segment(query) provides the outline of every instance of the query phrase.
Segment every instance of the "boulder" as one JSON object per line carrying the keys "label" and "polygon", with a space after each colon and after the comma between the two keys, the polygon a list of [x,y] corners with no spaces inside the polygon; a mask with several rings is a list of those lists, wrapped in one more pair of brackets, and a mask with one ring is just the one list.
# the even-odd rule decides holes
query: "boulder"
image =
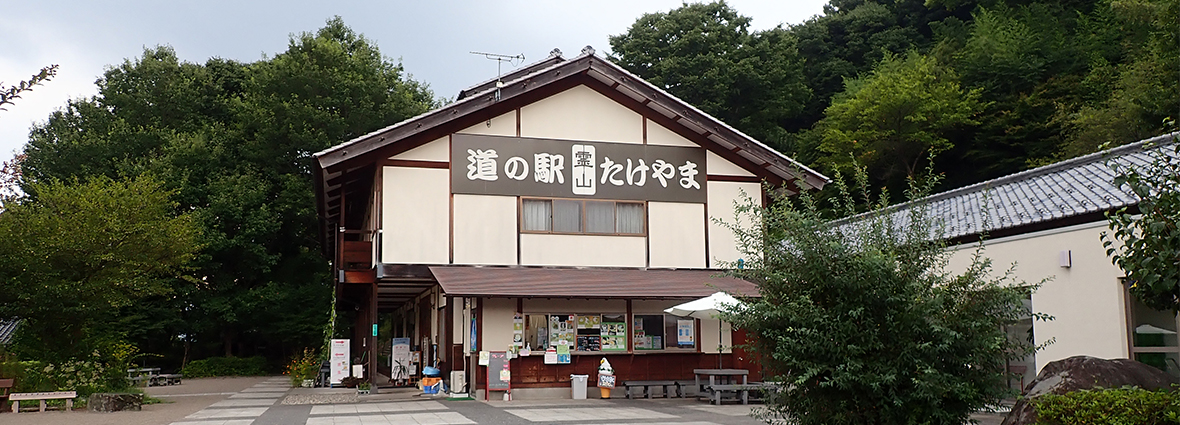
{"label": "boulder", "polygon": [[1169,374],[1154,367],[1128,359],[1117,359],[1109,360],[1086,356],[1076,356],[1048,363],[1040,372],[1035,379],[1025,387],[1025,396],[1019,399],[1001,425],[1031,425],[1036,423],[1035,409],[1029,401],[1038,396],[1045,394],[1062,394],[1073,391],[1098,388],[1119,388],[1125,386],[1133,386],[1148,390],[1166,389],[1180,382]]}
{"label": "boulder", "polygon": [[95,412],[112,412],[129,410],[134,411],[140,411],[143,401],[143,394],[129,393],[95,393],[90,396],[88,402],[88,410]]}

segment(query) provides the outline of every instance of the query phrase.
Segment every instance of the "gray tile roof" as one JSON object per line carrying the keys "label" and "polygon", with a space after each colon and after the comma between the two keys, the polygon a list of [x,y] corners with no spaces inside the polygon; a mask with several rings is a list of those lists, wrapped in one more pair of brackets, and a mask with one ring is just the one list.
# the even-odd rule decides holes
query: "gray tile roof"
{"label": "gray tile roof", "polygon": [[[1151,161],[1150,151],[1160,151],[1178,161],[1174,145],[1180,132],[1160,136],[1104,151],[1068,160],[929,196],[920,200],[896,205],[889,209],[896,223],[903,225],[908,219],[907,210],[915,205],[928,205],[930,217],[944,220],[944,238],[950,239],[983,233],[985,229],[990,232],[1116,209],[1137,204],[1140,199],[1128,190],[1113,185],[1114,172],[1106,165],[1108,160],[1123,162],[1135,166],[1144,166]],[[858,221],[859,215],[850,221]]]}
{"label": "gray tile roof", "polygon": [[6,345],[10,343],[15,332],[21,322],[19,319],[14,319],[10,320],[0,320],[0,345]]}

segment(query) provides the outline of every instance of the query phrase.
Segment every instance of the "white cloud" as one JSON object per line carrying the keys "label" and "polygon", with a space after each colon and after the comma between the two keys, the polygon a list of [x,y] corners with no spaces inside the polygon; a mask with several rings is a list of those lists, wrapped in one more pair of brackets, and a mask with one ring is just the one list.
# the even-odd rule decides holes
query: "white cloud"
{"label": "white cloud", "polygon": [[[250,62],[285,50],[289,34],[315,30],[335,14],[341,16],[350,27],[375,42],[388,57],[401,58],[406,69],[417,80],[428,83],[438,96],[453,97],[463,88],[495,76],[496,63],[467,52],[474,51],[527,55],[526,63],[542,59],[556,46],[571,57],[590,44],[600,52],[609,51],[608,36],[623,33],[642,13],[665,12],[682,5],[680,0],[605,0],[594,2],[569,2],[538,0],[470,1],[466,0],[329,2],[307,0],[251,2],[216,0],[197,2],[121,1],[116,5],[78,0],[71,2],[26,2],[8,6],[0,19],[0,38],[7,45],[0,50],[0,80],[8,86],[26,78],[52,62],[62,65],[57,78],[36,89],[0,115],[0,160],[7,160],[26,142],[30,123],[43,120],[70,99],[96,94],[94,83],[105,67],[140,55],[143,48],[164,44],[172,46],[183,61],[202,62],[214,56]],[[767,29],[783,23],[796,24],[822,12],[823,0],[781,1],[729,0],[729,4],[744,15],[753,17],[753,29]]]}

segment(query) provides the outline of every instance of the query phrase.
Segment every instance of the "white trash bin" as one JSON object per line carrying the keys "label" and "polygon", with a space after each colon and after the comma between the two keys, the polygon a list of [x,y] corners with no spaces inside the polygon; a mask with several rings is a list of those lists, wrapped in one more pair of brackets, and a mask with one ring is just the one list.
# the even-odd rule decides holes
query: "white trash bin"
{"label": "white trash bin", "polygon": [[589,375],[571,375],[572,397],[574,399],[587,399],[587,386]]}

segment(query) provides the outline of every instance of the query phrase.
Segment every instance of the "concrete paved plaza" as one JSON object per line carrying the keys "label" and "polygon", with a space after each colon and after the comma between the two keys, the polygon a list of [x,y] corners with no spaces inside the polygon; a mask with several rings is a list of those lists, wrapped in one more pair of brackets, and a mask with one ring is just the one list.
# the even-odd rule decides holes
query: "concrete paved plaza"
{"label": "concrete paved plaza", "polygon": [[[286,377],[203,379],[188,380],[178,386],[148,388],[147,392],[166,401],[162,404],[145,406],[142,412],[91,413],[86,411],[0,414],[0,425],[84,424],[203,425],[344,425],[424,424],[437,425],[468,424],[549,424],[575,425],[590,424],[695,425],[761,424],[749,414],[757,405],[746,406],[734,405],[713,406],[693,399],[613,400],[518,400],[509,402],[455,401],[421,395],[410,389],[386,390],[380,394],[357,397],[354,389],[291,389]],[[978,417],[986,424],[999,424],[998,415]]]}

